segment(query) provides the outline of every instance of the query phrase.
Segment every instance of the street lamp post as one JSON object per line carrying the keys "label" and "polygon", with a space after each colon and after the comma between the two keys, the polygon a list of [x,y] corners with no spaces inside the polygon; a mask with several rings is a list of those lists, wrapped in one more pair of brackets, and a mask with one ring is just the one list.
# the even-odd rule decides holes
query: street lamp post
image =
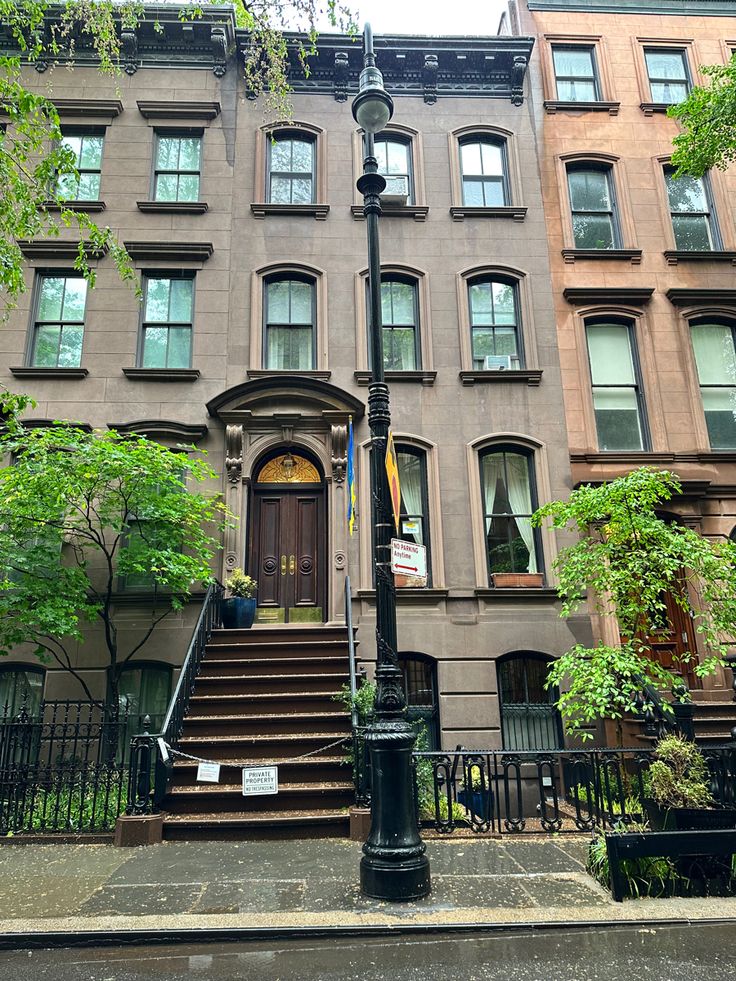
{"label": "street lamp post", "polygon": [[410,900],[426,896],[431,889],[428,858],[418,832],[410,759],[416,734],[406,719],[406,700],[397,656],[396,597],[390,562],[392,511],[385,460],[390,421],[389,391],[384,376],[378,219],[381,213],[380,194],[387,184],[378,171],[373,136],[387,125],[393,113],[393,102],[383,86],[382,76],[375,64],[371,26],[367,23],[364,32],[364,64],[358,92],[352,104],[353,116],[364,132],[363,174],[357,181],[358,191],[363,195],[368,245],[368,316],[372,373],[368,399],[368,419],[371,436],[371,494],[374,516],[374,563],[376,598],[376,634],[377,654],[375,714],[365,738],[370,755],[372,774],[371,828],[361,863],[361,889],[364,895],[385,900]]}

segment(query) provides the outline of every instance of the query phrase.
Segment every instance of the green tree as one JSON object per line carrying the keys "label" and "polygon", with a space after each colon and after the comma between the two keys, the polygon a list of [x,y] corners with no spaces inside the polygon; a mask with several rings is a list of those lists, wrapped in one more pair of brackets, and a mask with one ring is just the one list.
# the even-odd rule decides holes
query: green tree
{"label": "green tree", "polygon": [[568,501],[551,502],[538,510],[532,520],[537,525],[550,518],[553,529],[572,528],[579,537],[576,543],[562,549],[553,565],[558,575],[562,618],[573,614],[588,596],[592,610],[604,618],[615,618],[620,642],[610,646],[600,642],[592,647],[576,644],[552,665],[546,686],[559,686],[562,693],[558,705],[569,734],[591,738],[584,728],[603,718],[619,720],[634,709],[644,680],[665,698],[683,689],[681,677],[661,665],[651,647],[651,635],[669,626],[665,598],[667,592],[691,619],[709,654],[700,662],[695,651],[685,651],[680,663],[692,663],[694,672],[701,677],[715,671],[729,648],[728,640],[736,636],[736,597],[733,586],[736,563],[736,546],[729,540],[705,538],[686,526],[665,520],[657,512],[682,489],[676,474],[644,467],[600,486],[585,485],[573,491]]}
{"label": "green tree", "polygon": [[703,87],[694,87],[685,101],[668,109],[668,115],[678,120],[685,130],[673,140],[675,150],[671,159],[679,175],[686,173],[699,178],[710,168],[715,167],[724,170],[736,160],[736,56],[726,65],[704,66],[701,70],[710,83]]}
{"label": "green tree", "polygon": [[[121,30],[158,16],[161,4],[148,6],[139,0],[0,0],[0,21],[19,54],[0,53],[0,103],[9,124],[0,134],[0,305],[7,313],[26,289],[19,240],[59,236],[61,229],[73,227],[79,232],[79,246],[75,266],[94,287],[94,270],[88,262],[91,255],[109,252],[123,280],[136,281],[128,255],[111,229],[97,225],[86,212],[67,207],[63,187],[74,186],[78,178],[73,152],[63,146],[59,116],[53,104],[53,76],[45,84],[45,94],[31,93],[24,83],[20,65],[43,58],[55,65],[55,71],[71,71],[77,38],[82,37],[92,44],[101,72],[114,77],[120,73]],[[317,20],[323,18],[339,29],[354,33],[355,25],[350,10],[337,0],[234,0],[237,23],[251,33],[243,69],[247,88],[257,96],[266,94],[266,109],[284,119],[291,115],[288,74],[289,56],[284,30],[299,31],[304,40],[295,44],[306,72],[308,55],[315,50]],[[174,4],[183,20],[202,17],[202,4],[186,0]],[[227,0],[210,0],[216,4]]]}
{"label": "green tree", "polygon": [[[227,513],[219,497],[203,493],[200,486],[215,476],[205,461],[191,453],[174,452],[142,437],[110,431],[88,432],[66,423],[40,428],[26,427],[17,415],[31,402],[26,396],[4,395],[0,401],[7,426],[0,436],[0,454],[9,461],[0,474],[0,656],[21,644],[30,644],[41,661],[57,664],[76,678],[90,700],[95,701],[75,661],[75,648],[84,641],[84,624],[100,624],[103,649],[96,653],[109,669],[108,710],[113,717],[117,712],[120,673],[144,646],[160,622],[184,604],[194,583],[212,581],[211,562]],[[127,645],[122,644],[114,607],[118,580],[145,586],[154,602],[143,635]]]}

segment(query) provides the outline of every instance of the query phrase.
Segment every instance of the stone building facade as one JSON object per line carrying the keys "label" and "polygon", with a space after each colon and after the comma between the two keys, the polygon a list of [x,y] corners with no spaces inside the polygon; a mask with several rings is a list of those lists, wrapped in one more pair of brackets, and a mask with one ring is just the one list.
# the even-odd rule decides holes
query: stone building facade
{"label": "stone building facade", "polygon": [[[65,239],[25,243],[29,290],[0,333],[3,384],[37,399],[36,420],[71,419],[95,427],[119,426],[170,443],[196,443],[222,477],[221,489],[240,522],[226,537],[217,576],[239,565],[258,578],[261,620],[344,623],[344,581],[350,575],[361,659],[375,659],[366,401],[369,372],[365,308],[366,234],[355,182],[361,171],[361,140],[349,108],[363,59],[359,43],[323,35],[308,80],[294,73],[293,121],[275,125],[246,91],[239,66],[245,41],[224,9],[207,9],[201,21],[184,25],[165,7],[161,33],[148,21],[124,38],[124,72],[115,79],[102,78],[80,47],[74,72],[58,66],[51,77],[52,95],[89,183],[76,192],[126,244],[145,291],[142,307],[106,258],[97,261],[97,284],[68,316],[81,330],[68,352],[51,328],[68,315],[57,295],[62,283],[74,300],[72,247]],[[533,702],[541,664],[590,634],[586,616],[560,621],[551,568],[558,542],[549,530],[533,531],[526,517],[537,504],[567,495],[572,487],[542,193],[535,150],[535,101],[525,97],[532,38],[376,38],[377,59],[397,108],[379,148],[391,185],[381,222],[384,322],[395,438],[404,482],[401,534],[429,546],[429,585],[398,589],[399,642],[415,704],[430,711],[438,743],[476,747],[522,746],[528,737],[522,705]],[[143,675],[180,664],[197,613],[194,605],[167,621],[139,657]],[[355,535],[347,534],[346,429],[353,418],[358,511]],[[149,616],[145,595],[121,590],[119,616],[132,636]],[[96,695],[106,688],[92,632],[76,657]],[[49,669],[45,697],[77,696],[66,674]],[[304,476],[303,496],[279,496],[278,473]],[[27,67],[28,83],[44,92],[51,76]],[[504,664],[507,714],[503,737],[499,678]],[[3,667],[30,668],[32,658],[19,651]],[[547,719],[544,740],[558,744],[556,723]],[[569,412],[575,447],[581,423]],[[568,389],[574,377],[565,348]]]}
{"label": "stone building facade", "polygon": [[[530,106],[537,135],[573,484],[612,478],[642,464],[673,470],[682,478],[683,496],[672,503],[673,516],[711,537],[733,536],[736,525],[736,429],[734,425],[736,294],[735,171],[707,173],[702,180],[674,180],[668,163],[679,124],[665,114],[669,104],[683,100],[692,85],[703,81],[701,65],[727,63],[736,47],[732,4],[718,0],[682,3],[671,0],[595,0],[519,0],[510,5],[509,29],[536,36],[530,71]],[[663,657],[700,642],[690,623],[676,623],[670,636],[660,638]],[[731,682],[720,672],[709,679],[686,678],[701,699],[718,699]],[[601,634],[613,640],[611,623],[597,626]]]}

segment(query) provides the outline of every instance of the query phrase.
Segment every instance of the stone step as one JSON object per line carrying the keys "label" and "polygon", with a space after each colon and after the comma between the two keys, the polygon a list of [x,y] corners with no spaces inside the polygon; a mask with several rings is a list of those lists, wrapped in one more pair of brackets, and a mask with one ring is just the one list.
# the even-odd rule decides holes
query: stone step
{"label": "stone step", "polygon": [[295,625],[255,625],[249,629],[217,629],[213,631],[209,642],[212,646],[235,643],[250,646],[267,642],[295,643],[303,641],[309,642],[336,641],[347,644],[347,632],[345,627],[336,626],[293,624]]}
{"label": "stone step", "polygon": [[332,696],[338,693],[350,681],[345,673],[313,673],[302,674],[200,674],[197,679],[196,690],[198,695],[226,695],[230,694],[247,695],[269,694],[274,695],[303,695],[309,693],[328,693]]}
{"label": "stone step", "polygon": [[349,818],[347,812],[340,809],[323,808],[310,811],[298,811],[291,814],[280,812],[262,812],[246,817],[237,812],[208,816],[198,815],[166,816],[164,823],[164,840],[274,840],[326,837],[349,837]]}
{"label": "stone step", "polygon": [[[279,781],[295,784],[309,784],[325,782],[339,782],[351,779],[352,767],[345,757],[337,755],[323,756],[318,755],[301,760],[294,760],[290,757],[273,755],[267,759],[244,755],[237,757],[233,755],[216,760],[221,764],[220,778],[223,784],[235,784],[242,780],[241,772],[243,767],[249,765],[277,765],[279,770]],[[171,785],[178,788],[196,786],[198,763],[179,759],[174,765]],[[332,754],[339,748],[334,747]]]}
{"label": "stone step", "polygon": [[350,732],[350,716],[343,711],[331,711],[327,712],[295,712],[276,716],[272,714],[234,715],[201,715],[186,718],[184,728],[184,736],[223,735],[257,736],[268,734],[289,734],[322,732],[326,730],[346,733]]}
{"label": "stone step", "polygon": [[209,643],[206,648],[203,660],[208,660],[212,658],[223,659],[262,660],[266,661],[278,657],[299,658],[320,657],[328,655],[342,655],[347,661],[348,655],[347,641],[334,639],[296,642],[287,642],[280,640],[250,645],[239,643]]}
{"label": "stone step", "polygon": [[[223,694],[196,694],[191,697],[186,722],[190,722],[205,716],[228,716],[243,717],[267,713],[273,717],[291,716],[295,713],[333,713],[339,710],[339,703],[334,699],[335,691],[300,692],[283,694],[262,691],[256,694],[236,694],[231,692]],[[343,707],[342,714],[348,714]]]}
{"label": "stone step", "polygon": [[199,678],[207,677],[215,675],[226,676],[232,675],[265,677],[271,675],[278,676],[332,673],[342,673],[345,678],[349,678],[349,663],[347,653],[321,656],[317,654],[302,658],[297,656],[260,658],[220,657],[218,651],[216,656],[207,656],[201,661]]}
{"label": "stone step", "polygon": [[315,784],[292,784],[280,783],[278,793],[274,795],[256,795],[244,797],[242,793],[242,783],[232,784],[198,784],[193,786],[173,787],[165,799],[163,807],[178,815],[209,815],[241,812],[244,817],[265,811],[274,813],[288,811],[349,807],[353,800],[354,792],[352,782],[327,782]]}
{"label": "stone step", "polygon": [[314,732],[283,733],[227,734],[213,735],[209,733],[198,736],[185,735],[177,745],[181,751],[204,759],[218,761],[243,760],[271,762],[277,759],[293,759],[308,753],[315,754],[308,759],[320,760],[347,750],[352,738],[349,732],[319,730]]}

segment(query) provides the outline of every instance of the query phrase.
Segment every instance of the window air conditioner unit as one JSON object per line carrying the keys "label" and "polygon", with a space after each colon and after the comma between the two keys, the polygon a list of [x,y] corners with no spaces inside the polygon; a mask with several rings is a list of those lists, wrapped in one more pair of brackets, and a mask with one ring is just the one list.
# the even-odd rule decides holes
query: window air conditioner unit
{"label": "window air conditioner unit", "polygon": [[385,176],[386,184],[385,190],[380,195],[382,202],[386,204],[403,206],[407,203],[409,191],[409,186],[408,176],[403,175],[401,176]]}
{"label": "window air conditioner unit", "polygon": [[512,369],[512,355],[491,355],[484,358],[484,370],[489,370],[504,371]]}

